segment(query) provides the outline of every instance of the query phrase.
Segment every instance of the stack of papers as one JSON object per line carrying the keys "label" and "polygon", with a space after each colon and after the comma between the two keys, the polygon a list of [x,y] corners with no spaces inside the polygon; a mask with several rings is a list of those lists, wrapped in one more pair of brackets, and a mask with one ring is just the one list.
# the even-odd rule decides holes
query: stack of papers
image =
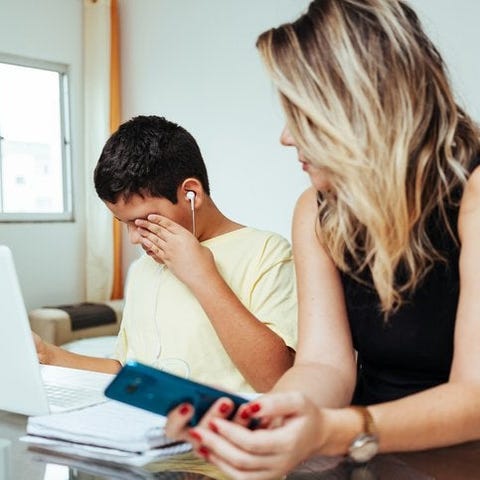
{"label": "stack of papers", "polygon": [[51,449],[66,454],[140,466],[156,460],[160,457],[186,452],[191,449],[190,444],[175,442],[165,436],[164,429],[166,418],[113,400],[109,400],[103,403],[67,412],[41,416],[30,417],[27,426],[27,436],[22,439],[41,448]]}

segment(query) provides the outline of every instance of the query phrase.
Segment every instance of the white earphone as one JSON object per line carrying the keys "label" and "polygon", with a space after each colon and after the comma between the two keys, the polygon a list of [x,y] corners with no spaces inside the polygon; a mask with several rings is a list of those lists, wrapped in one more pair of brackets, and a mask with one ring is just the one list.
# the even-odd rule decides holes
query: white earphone
{"label": "white earphone", "polygon": [[194,191],[187,191],[186,195],[186,199],[190,201],[192,211],[193,209],[194,211],[194,203],[196,195]]}
{"label": "white earphone", "polygon": [[194,236],[196,235],[195,216],[195,203],[196,193],[190,190],[186,192],[186,199],[190,201],[191,210],[192,214],[192,232]]}

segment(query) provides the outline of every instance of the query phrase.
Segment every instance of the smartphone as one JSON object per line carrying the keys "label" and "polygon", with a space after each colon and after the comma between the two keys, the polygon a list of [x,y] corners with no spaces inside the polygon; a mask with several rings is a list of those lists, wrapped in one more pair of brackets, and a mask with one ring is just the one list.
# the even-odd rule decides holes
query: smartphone
{"label": "smartphone", "polygon": [[229,397],[234,403],[234,408],[229,418],[233,417],[236,411],[241,404],[249,401],[245,398],[199,383],[178,376],[143,364],[135,361],[128,361],[105,390],[105,395],[109,398],[165,416],[174,408],[180,404],[186,402],[192,404],[195,410],[194,415],[189,422],[190,426],[195,426],[213,403],[220,397]]}

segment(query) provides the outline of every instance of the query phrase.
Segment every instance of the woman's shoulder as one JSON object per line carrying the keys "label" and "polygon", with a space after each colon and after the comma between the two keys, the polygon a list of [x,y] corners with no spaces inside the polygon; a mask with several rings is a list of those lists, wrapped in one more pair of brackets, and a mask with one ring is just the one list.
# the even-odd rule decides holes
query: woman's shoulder
{"label": "woman's shoulder", "polygon": [[460,206],[459,221],[458,227],[460,238],[468,232],[477,231],[480,224],[480,165],[473,170],[468,179],[464,190]]}
{"label": "woman's shoulder", "polygon": [[302,213],[307,211],[316,212],[318,208],[318,193],[313,186],[307,189],[301,194],[297,200],[295,208],[295,214]]}
{"label": "woman's shoulder", "polygon": [[318,192],[312,187],[303,192],[298,199],[294,213],[292,228],[292,242],[294,251],[298,253],[301,251],[306,252],[307,250],[310,254],[321,251],[321,244],[318,237]]}
{"label": "woman's shoulder", "polygon": [[480,209],[480,162],[473,170],[470,175],[466,183],[462,200],[462,211],[466,208],[470,209],[475,207]]}

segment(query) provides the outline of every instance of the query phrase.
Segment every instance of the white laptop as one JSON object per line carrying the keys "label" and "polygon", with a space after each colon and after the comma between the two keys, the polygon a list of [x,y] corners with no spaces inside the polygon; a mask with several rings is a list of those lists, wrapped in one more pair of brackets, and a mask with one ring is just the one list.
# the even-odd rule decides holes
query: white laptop
{"label": "white laptop", "polygon": [[0,409],[28,415],[39,415],[78,408],[107,400],[103,394],[104,389],[114,375],[65,368],[39,365],[37,356],[24,303],[14,265],[13,257],[8,247],[0,245]]}

